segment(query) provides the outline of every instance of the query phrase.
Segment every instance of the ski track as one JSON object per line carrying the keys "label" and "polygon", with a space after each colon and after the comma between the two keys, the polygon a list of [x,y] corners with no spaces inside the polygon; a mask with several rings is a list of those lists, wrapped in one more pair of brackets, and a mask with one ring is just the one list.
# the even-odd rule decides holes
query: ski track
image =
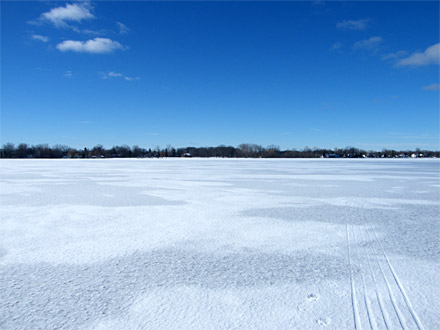
{"label": "ski track", "polygon": [[[351,300],[353,312],[353,321],[355,330],[365,328],[374,330],[383,329],[412,329],[425,330],[423,325],[414,308],[406,291],[385,250],[373,226],[367,227],[346,224],[347,253],[351,287]],[[356,288],[356,282],[363,284],[361,288]],[[358,273],[354,273],[354,266],[358,266]]]}
{"label": "ski track", "polygon": [[374,228],[375,227],[371,227],[375,235],[375,237],[380,246],[381,250],[389,268],[398,287],[401,293],[407,307],[418,329],[423,330],[424,330],[424,328],[418,316],[415,311],[405,290],[390,261],[380,241]]}
{"label": "ski track", "polygon": [[[363,263],[361,255],[358,250],[357,252],[357,256],[358,256],[360,272],[362,281],[363,291],[364,301],[366,309],[368,321],[368,325],[369,324],[371,329],[376,330],[377,328],[376,324],[375,323],[375,318],[371,305],[367,292],[363,268]],[[356,235],[356,231],[354,226],[353,228],[353,235],[355,243],[355,245],[359,245]]]}
{"label": "ski track", "polygon": [[[374,252],[376,259],[376,260],[380,270],[380,272],[384,281],[385,282],[389,298],[400,325],[403,330],[407,329],[406,322],[404,317],[399,307],[395,297],[394,292],[392,288],[389,280],[383,268],[379,258],[378,253]],[[371,243],[371,239],[367,231],[367,233],[369,237]]]}
{"label": "ski track", "polygon": [[355,329],[362,329],[358,309],[358,305],[356,295],[355,282],[353,274],[352,266],[352,262],[350,250],[350,244],[348,228],[348,224],[346,224],[346,228],[347,248],[348,256],[349,268],[351,287],[351,294],[353,313],[354,321],[354,325]]}
{"label": "ski track", "polygon": [[[368,267],[373,283],[376,297],[381,315],[384,322],[384,325],[387,330],[392,328],[391,327],[391,322],[389,318],[389,316],[384,306],[384,304],[382,296],[380,292],[379,291],[378,284],[374,273],[372,268],[368,252],[364,244],[363,246],[363,250],[366,257]],[[359,230],[361,239],[364,240],[364,237],[361,230]]]}

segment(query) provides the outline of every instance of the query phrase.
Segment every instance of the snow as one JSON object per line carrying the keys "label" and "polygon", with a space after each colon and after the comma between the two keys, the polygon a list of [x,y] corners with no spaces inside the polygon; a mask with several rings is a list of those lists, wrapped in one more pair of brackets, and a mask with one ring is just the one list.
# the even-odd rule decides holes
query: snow
{"label": "snow", "polygon": [[440,235],[440,161],[431,159],[319,159],[315,160],[215,159],[179,159],[0,160],[0,329],[348,329],[356,327],[366,329],[440,329],[439,275]]}

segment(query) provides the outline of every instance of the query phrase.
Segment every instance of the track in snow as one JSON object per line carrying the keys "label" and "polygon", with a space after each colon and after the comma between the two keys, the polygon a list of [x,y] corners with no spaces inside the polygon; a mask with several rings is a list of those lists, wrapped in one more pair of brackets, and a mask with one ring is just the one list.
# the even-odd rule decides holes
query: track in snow
{"label": "track in snow", "polygon": [[351,297],[353,310],[354,326],[357,329],[362,329],[362,327],[360,321],[359,313],[358,308],[358,304],[357,300],[355,280],[353,274],[352,264],[352,260],[350,248],[350,241],[349,237],[348,224],[346,226],[347,252],[348,252],[349,272],[350,274],[351,292]]}
{"label": "track in snow", "polygon": [[404,286],[401,282],[373,227],[355,226],[346,224],[346,229],[348,261],[349,265],[353,314],[355,329],[414,329],[425,330],[422,323],[410,301]]}

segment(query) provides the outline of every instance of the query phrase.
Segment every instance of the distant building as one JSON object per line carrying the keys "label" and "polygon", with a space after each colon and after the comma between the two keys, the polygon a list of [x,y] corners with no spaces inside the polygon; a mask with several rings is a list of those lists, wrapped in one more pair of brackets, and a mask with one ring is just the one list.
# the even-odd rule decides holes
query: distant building
{"label": "distant building", "polygon": [[340,155],[335,153],[331,153],[333,154],[326,154],[326,158],[340,158]]}

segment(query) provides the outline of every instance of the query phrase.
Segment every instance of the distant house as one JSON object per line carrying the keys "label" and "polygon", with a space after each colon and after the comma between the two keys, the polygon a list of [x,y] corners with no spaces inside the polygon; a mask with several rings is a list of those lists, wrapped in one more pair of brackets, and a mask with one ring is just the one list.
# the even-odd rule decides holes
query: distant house
{"label": "distant house", "polygon": [[327,153],[326,158],[338,158],[341,156],[339,154],[333,153],[332,154],[328,154]]}

